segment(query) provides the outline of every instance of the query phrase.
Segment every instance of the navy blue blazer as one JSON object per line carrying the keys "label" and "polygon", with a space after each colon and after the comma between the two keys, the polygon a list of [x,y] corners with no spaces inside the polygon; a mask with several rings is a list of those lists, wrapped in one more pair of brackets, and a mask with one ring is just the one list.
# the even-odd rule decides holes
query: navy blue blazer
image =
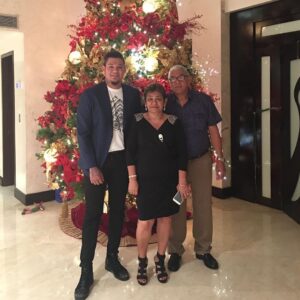
{"label": "navy blue blazer", "polygon": [[[111,103],[106,83],[103,82],[85,90],[81,95],[77,112],[77,131],[80,154],[79,164],[85,175],[89,175],[89,168],[97,166],[97,167],[101,168],[107,156],[111,144],[113,133],[113,125]],[[122,84],[123,94],[123,121],[124,141],[126,138],[128,126],[135,113],[141,112],[141,101],[140,94],[138,90],[128,85]]]}

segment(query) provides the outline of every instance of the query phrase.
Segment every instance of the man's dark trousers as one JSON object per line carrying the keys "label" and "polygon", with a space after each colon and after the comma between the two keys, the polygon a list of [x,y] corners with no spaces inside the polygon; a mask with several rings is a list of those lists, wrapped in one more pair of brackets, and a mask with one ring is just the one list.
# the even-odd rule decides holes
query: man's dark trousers
{"label": "man's dark trousers", "polygon": [[108,187],[109,199],[108,205],[109,211],[109,226],[107,252],[109,254],[117,254],[120,241],[124,217],[124,213],[125,199],[128,187],[128,174],[125,155],[125,151],[117,151],[115,152],[110,152],[107,157],[101,170],[105,179],[105,183],[100,185],[95,185],[91,183],[89,177],[85,175],[84,182],[84,189],[85,193],[86,209],[83,227],[82,238],[82,245],[80,257],[81,261],[81,266],[87,266],[92,264],[94,257],[100,221],[102,215],[106,186]]}

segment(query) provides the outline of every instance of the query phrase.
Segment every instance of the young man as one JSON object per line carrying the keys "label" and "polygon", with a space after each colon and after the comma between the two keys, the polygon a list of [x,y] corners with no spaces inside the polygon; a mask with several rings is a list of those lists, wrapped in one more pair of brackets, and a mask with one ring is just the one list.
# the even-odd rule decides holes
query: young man
{"label": "young man", "polygon": [[[195,240],[194,248],[195,254],[197,259],[202,260],[207,267],[213,269],[218,269],[218,263],[214,257],[210,254],[212,239],[212,202],[211,198],[212,180],[212,164],[210,150],[210,142],[217,154],[216,170],[217,178],[221,179],[225,174],[224,160],[222,150],[222,144],[218,129],[216,124],[222,120],[210,97],[197,91],[190,89],[191,82],[191,78],[186,68],[180,65],[176,65],[171,68],[169,72],[169,79],[172,93],[168,95],[167,112],[176,115],[181,121],[184,127],[186,138],[189,162],[188,160],[187,177],[191,185],[193,206],[193,236]],[[176,271],[180,268],[181,262],[181,257],[184,251],[183,243],[186,236],[186,201],[181,207],[179,213],[172,217],[172,233],[169,243],[169,248],[170,258],[168,262],[168,267],[170,271]]]}
{"label": "young man", "polygon": [[122,83],[125,72],[125,64],[123,56],[118,51],[110,51],[104,58],[103,72],[105,77],[105,81],[88,89],[81,95],[77,115],[77,128],[80,153],[80,166],[84,173],[84,185],[86,209],[82,235],[82,245],[80,257],[81,261],[81,275],[80,280],[75,290],[75,299],[80,300],[88,297],[93,281],[93,269],[92,264],[96,247],[99,224],[103,210],[104,195],[107,187],[109,194],[109,227],[107,251],[105,266],[106,270],[112,272],[117,279],[124,281],[129,279],[129,272],[119,263],[118,251],[123,223],[125,198],[128,186],[128,175],[125,154],[124,136],[129,122],[133,115],[141,110],[140,94],[138,90]]}

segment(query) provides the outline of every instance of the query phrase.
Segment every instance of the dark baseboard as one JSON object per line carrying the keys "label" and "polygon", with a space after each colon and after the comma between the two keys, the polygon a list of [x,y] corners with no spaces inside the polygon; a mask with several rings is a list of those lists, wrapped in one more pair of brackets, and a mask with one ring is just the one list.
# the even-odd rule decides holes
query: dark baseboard
{"label": "dark baseboard", "polygon": [[212,195],[217,198],[221,199],[225,199],[230,197],[232,196],[232,192],[231,187],[225,188],[218,188],[213,186],[212,189]]}
{"label": "dark baseboard", "polygon": [[295,201],[295,202],[290,201],[286,206],[285,209],[285,211],[288,215],[289,216],[299,224],[300,224],[300,206],[299,201]]}
{"label": "dark baseboard", "polygon": [[31,205],[35,203],[35,202],[39,202],[43,201],[44,202],[51,201],[55,199],[55,191],[51,190],[37,193],[29,194],[25,194],[16,188],[14,190],[14,196],[25,205]]}
{"label": "dark baseboard", "polygon": [[10,180],[7,180],[6,177],[1,177],[0,175],[0,186],[9,186],[14,185],[14,181]]}

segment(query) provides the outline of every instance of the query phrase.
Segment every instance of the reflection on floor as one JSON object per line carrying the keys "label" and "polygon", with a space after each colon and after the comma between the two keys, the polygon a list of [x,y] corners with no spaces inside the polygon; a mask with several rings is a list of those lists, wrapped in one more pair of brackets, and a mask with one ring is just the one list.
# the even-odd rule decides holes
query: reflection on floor
{"label": "reflection on floor", "polygon": [[[121,248],[120,254],[132,277],[128,282],[117,281],[112,275],[104,270],[104,262],[105,248],[98,246],[94,263],[96,282],[89,299],[116,300],[147,300],[158,299],[162,300],[235,299],[248,299],[263,300],[300,299],[300,226],[282,212],[236,199],[219,200],[214,198],[214,232],[213,253],[220,263],[220,269],[216,271],[209,270],[199,261],[194,259],[192,235],[190,228],[193,221],[189,221],[189,234],[185,242],[186,250],[183,259],[184,263],[180,271],[171,274],[170,281],[164,285],[159,283],[153,275],[153,258],[155,251],[155,245],[150,245],[149,256],[151,280],[146,287],[139,286],[135,280],[137,265],[135,247]],[[7,300],[63,300],[74,299],[73,292],[79,278],[80,270],[78,266],[79,261],[80,241],[66,235],[58,228],[58,217],[60,210],[60,204],[53,202],[45,203],[46,210],[28,215],[21,215],[24,206],[13,197],[13,189],[0,187],[0,299]]]}

